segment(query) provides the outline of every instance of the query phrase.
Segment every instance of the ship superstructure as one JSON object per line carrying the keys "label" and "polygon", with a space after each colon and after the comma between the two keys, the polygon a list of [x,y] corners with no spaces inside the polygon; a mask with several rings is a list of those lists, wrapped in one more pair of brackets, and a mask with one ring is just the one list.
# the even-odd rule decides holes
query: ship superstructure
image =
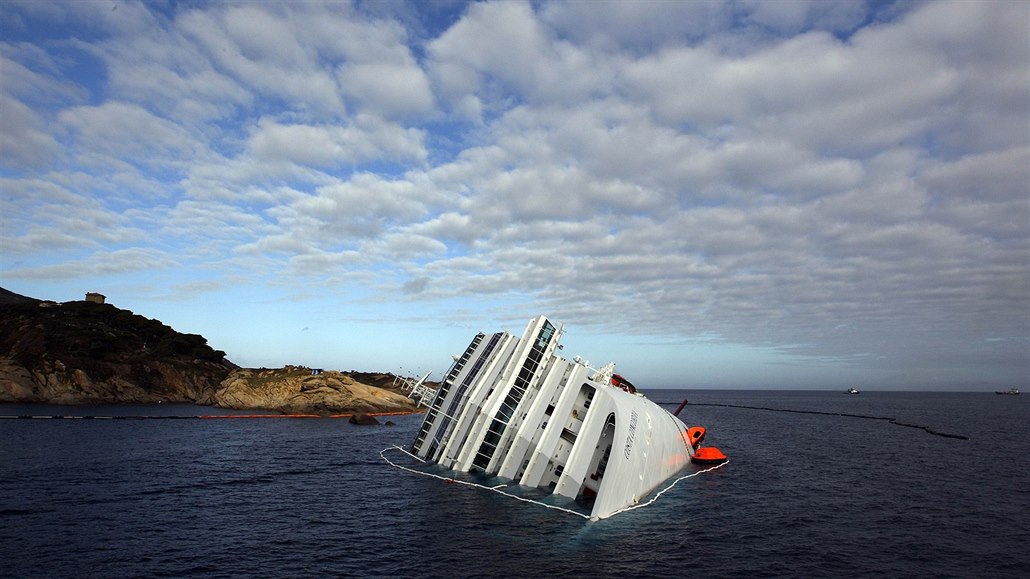
{"label": "ship superstructure", "polygon": [[506,332],[476,335],[448,371],[439,388],[410,449],[415,456],[453,470],[499,476],[564,497],[592,501],[591,518],[605,518],[636,503],[688,463],[695,448],[687,434],[687,427],[675,416],[636,392],[632,385],[614,373],[614,363],[597,370],[578,357],[568,360],[557,355],[564,328],[539,315],[531,320],[520,338]]}

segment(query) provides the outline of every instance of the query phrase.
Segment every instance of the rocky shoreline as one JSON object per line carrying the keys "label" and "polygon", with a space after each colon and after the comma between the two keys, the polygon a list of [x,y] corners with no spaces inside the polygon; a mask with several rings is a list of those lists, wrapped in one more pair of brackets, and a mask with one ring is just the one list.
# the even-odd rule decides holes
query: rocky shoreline
{"label": "rocky shoreline", "polygon": [[72,405],[185,403],[229,409],[272,411],[284,414],[308,414],[329,415],[346,413],[369,414],[415,413],[421,411],[412,400],[392,385],[393,375],[376,373],[390,383],[382,388],[359,382],[348,373],[332,370],[315,373],[307,367],[291,366],[277,369],[257,368],[240,368],[231,370],[226,378],[213,389],[206,386],[198,376],[172,368],[164,369],[164,374],[172,386],[158,392],[148,391],[124,379],[117,378],[96,382],[80,369],[53,368],[49,371],[29,371],[12,359],[0,359],[0,403],[30,403]]}
{"label": "rocky shoreline", "polygon": [[0,403],[40,403],[70,405],[139,404],[176,402],[243,410],[277,411],[286,414],[394,413],[419,411],[416,405],[396,384],[395,376],[387,373],[324,371],[294,365],[276,369],[239,367],[227,360],[224,352],[210,348],[203,336],[179,333],[162,323],[107,304],[84,301],[54,303],[21,296],[0,288]]}
{"label": "rocky shoreline", "polygon": [[361,383],[346,373],[335,371],[315,372],[305,367],[288,367],[281,369],[235,369],[219,386],[214,396],[215,406],[234,409],[272,410],[290,414],[329,414],[345,412],[372,413],[414,412],[418,410],[412,400],[402,393]]}

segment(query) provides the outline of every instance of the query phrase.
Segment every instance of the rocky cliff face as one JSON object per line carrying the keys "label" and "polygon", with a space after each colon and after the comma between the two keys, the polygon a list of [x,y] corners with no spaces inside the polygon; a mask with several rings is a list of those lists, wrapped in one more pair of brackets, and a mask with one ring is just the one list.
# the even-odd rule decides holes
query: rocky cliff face
{"label": "rocky cliff face", "polygon": [[110,305],[81,301],[60,304],[31,299],[4,291],[0,304],[0,401],[72,404],[177,402],[212,403],[216,388],[235,366],[225,358],[224,352],[212,349],[202,336],[180,333],[159,322]]}
{"label": "rocky cliff face", "polygon": [[0,402],[18,402],[80,405],[99,404],[181,402],[201,404],[213,404],[217,377],[208,368],[186,368],[165,362],[153,362],[144,370],[153,373],[158,377],[150,381],[150,390],[126,376],[114,375],[103,379],[95,380],[85,371],[79,368],[69,369],[61,360],[45,361],[30,371],[13,359],[0,359]]}
{"label": "rocky cliff face", "polygon": [[[372,386],[335,370],[313,376],[310,369],[291,367],[280,370],[241,370],[225,358],[225,353],[211,348],[203,336],[179,333],[162,323],[110,305],[81,301],[58,304],[21,296],[0,288],[0,402],[81,404],[183,402],[243,409],[263,409],[297,413],[384,412],[415,411],[414,405],[405,395]],[[356,374],[387,387],[392,381],[392,374]]]}
{"label": "rocky cliff face", "polygon": [[220,386],[214,396],[216,405],[227,408],[276,410],[287,413],[316,413],[327,414],[347,412],[375,413],[380,412],[414,412],[416,408],[407,396],[358,382],[349,375],[336,371],[323,371],[315,376],[309,368],[297,367],[287,367],[283,369],[241,369],[234,371]]}

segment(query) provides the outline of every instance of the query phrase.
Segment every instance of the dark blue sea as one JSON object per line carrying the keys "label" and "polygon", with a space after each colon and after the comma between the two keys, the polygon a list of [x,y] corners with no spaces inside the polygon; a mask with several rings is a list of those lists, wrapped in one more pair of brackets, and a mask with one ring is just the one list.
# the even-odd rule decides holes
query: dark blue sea
{"label": "dark blue sea", "polygon": [[[395,426],[359,427],[340,419],[0,420],[0,575],[7,577],[242,577],[367,576],[444,577],[523,576],[884,577],[1030,577],[1030,396],[997,396],[991,393],[802,392],[762,391],[651,391],[651,399],[673,403],[689,397],[683,421],[708,427],[706,445],[719,447],[731,460],[725,467],[680,482],[652,506],[594,522],[499,495],[404,472],[381,460],[381,449],[411,443],[422,416],[390,417]],[[192,406],[57,407],[0,405],[0,415],[40,414],[121,415],[193,415],[217,412]],[[699,405],[712,403],[889,417],[969,439],[948,438],[882,420]]]}

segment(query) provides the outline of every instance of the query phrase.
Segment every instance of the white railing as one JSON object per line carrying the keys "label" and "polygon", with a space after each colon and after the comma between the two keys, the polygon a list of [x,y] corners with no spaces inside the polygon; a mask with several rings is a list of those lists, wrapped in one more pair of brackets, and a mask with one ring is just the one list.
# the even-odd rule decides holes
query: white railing
{"label": "white railing", "polygon": [[437,391],[425,384],[432,372],[430,371],[420,378],[405,377],[399,376],[395,377],[394,384],[400,386],[401,390],[407,393],[408,397],[415,401],[418,406],[426,407],[430,406]]}

